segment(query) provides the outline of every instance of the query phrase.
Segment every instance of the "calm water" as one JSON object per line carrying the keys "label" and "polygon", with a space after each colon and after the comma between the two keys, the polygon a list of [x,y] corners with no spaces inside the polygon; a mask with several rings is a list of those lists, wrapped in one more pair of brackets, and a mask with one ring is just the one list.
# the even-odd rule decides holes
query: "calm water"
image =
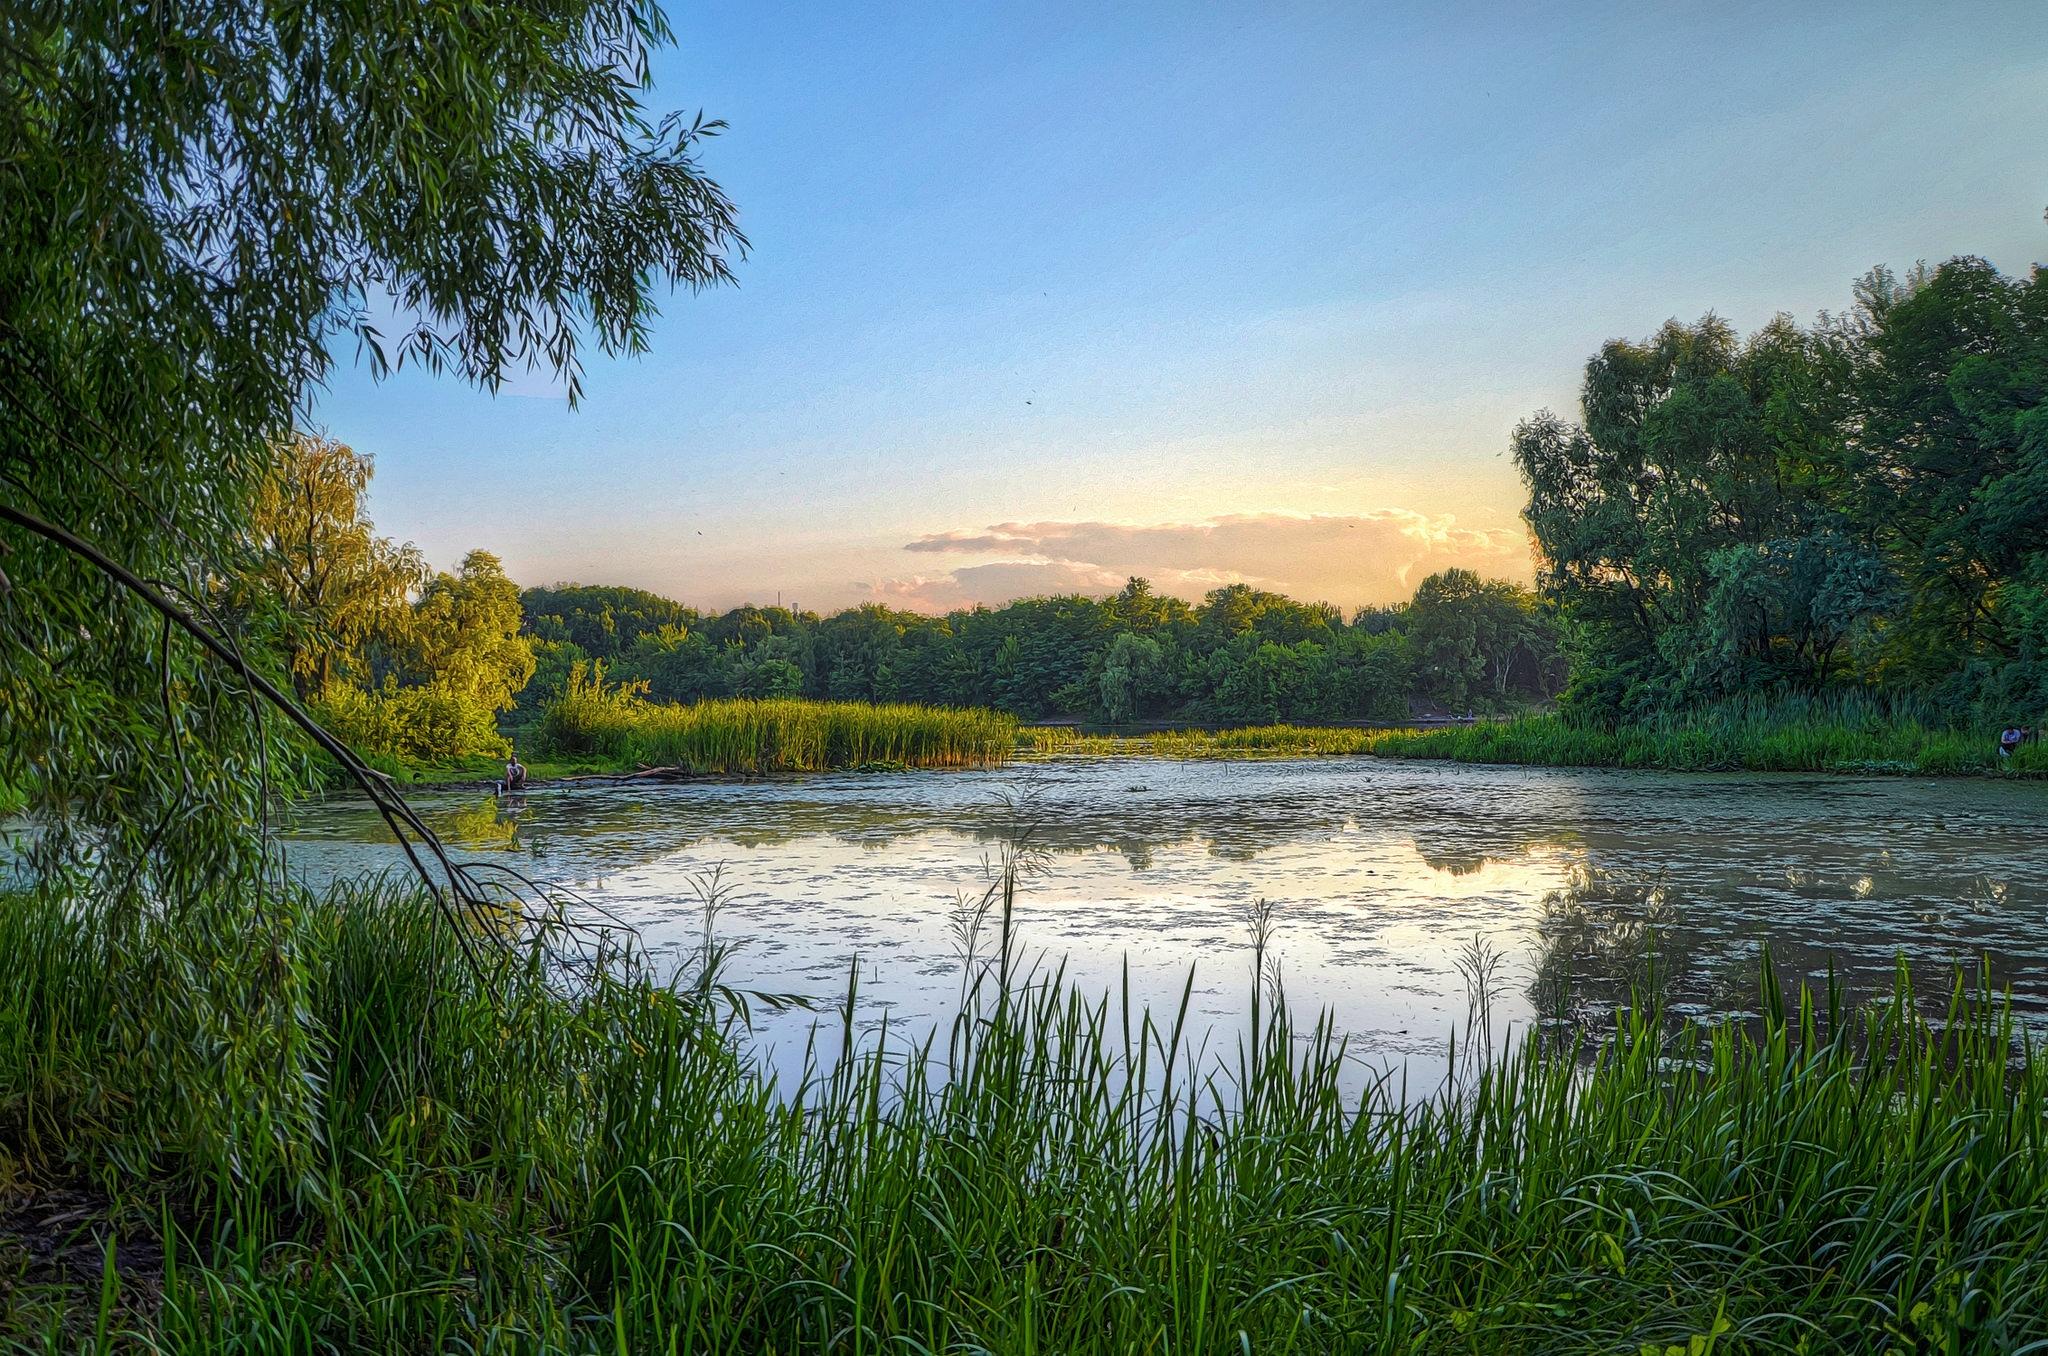
{"label": "calm water", "polygon": [[[1213,1038],[1229,1044],[1248,1001],[1250,949],[1242,911],[1259,897],[1276,905],[1275,949],[1296,1008],[1328,1009],[1366,1061],[1403,1061],[1415,1079],[1440,1073],[1446,1040],[1469,1021],[1474,947],[1490,977],[1495,1030],[1563,1010],[1595,1013],[1647,974],[1645,936],[1655,936],[1671,1002],[1697,1014],[1741,1012],[1755,1003],[1758,946],[1768,942],[1786,978],[1835,970],[1855,995],[1889,987],[1901,953],[1929,995],[1946,990],[1949,966],[1985,956],[2030,1021],[2048,1018],[2048,788],[1999,782],[1696,775],[1458,766],[1361,759],[1187,763],[1131,760],[1046,762],[998,772],[854,775],[767,782],[534,791],[515,809],[474,793],[420,797],[431,820],[474,857],[509,861],[573,888],[637,927],[655,954],[681,962],[702,934],[694,880],[717,865],[734,892],[718,934],[738,946],[730,981],[837,1004],[857,963],[863,1023],[924,1030],[953,1013],[962,969],[951,921],[961,899],[982,893],[985,863],[1024,828],[1043,859],[1016,912],[1022,944],[1097,993],[1129,979],[1139,996],[1170,1005],[1193,967],[1195,1011]],[[311,807],[288,845],[295,866],[315,879],[393,864],[380,824],[359,802]],[[815,1017],[793,1012],[761,1023],[762,1048],[787,1069]]]}

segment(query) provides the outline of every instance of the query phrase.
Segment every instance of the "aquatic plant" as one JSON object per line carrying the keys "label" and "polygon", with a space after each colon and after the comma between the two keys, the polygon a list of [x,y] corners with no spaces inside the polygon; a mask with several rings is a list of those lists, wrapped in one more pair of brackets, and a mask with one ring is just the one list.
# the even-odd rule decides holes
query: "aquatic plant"
{"label": "aquatic plant", "polygon": [[534,738],[539,752],[560,757],[599,757],[624,765],[679,767],[692,772],[760,774],[896,767],[955,768],[1002,764],[1011,756],[1018,738],[1015,717],[982,709],[779,699],[730,699],[679,705],[648,702],[635,684],[606,684],[602,669],[577,665],[559,697],[545,709]]}
{"label": "aquatic plant", "polygon": [[628,949],[593,969],[563,973],[540,934],[478,969],[416,896],[360,884],[266,900],[264,936],[245,939],[19,895],[0,904],[0,1335],[28,1349],[635,1351],[1516,1351],[1682,1349],[1714,1332],[1735,1349],[2008,1351],[2048,1339],[2048,1072],[2014,1036],[2004,1005],[1963,986],[1932,1020],[1913,1010],[1909,987],[1860,1015],[1765,976],[1759,1026],[1670,1034],[1651,1011],[1626,1014],[1590,1057],[1530,1035],[1501,1055],[1461,1050],[1459,1074],[1434,1096],[1384,1077],[1347,1096],[1353,1058],[1326,1022],[1300,1023],[1249,965],[1242,978],[1261,1013],[1235,1052],[1207,1061],[1191,1051],[1192,978],[1175,1009],[1157,1014],[1010,964],[1007,938],[983,943],[956,1023],[924,1042],[861,1040],[851,991],[837,1018],[850,1058],[812,1061],[800,1087],[779,1098],[733,1043],[705,970],[664,981]]}
{"label": "aquatic plant", "polygon": [[1436,730],[1386,733],[1365,750],[1385,756],[1450,758],[1458,761],[1664,769],[1682,771],[1771,771],[1961,775],[1990,772],[2035,776],[2048,775],[2048,751],[2037,744],[2026,746],[2007,764],[1997,756],[1998,728],[1954,724],[1916,699],[1851,695],[1745,697],[1662,714],[1643,722],[1609,727],[1550,714]]}
{"label": "aquatic plant", "polygon": [[1997,757],[1997,728],[1953,725],[1915,698],[1841,694],[1829,696],[1745,697],[1669,713],[1639,723],[1609,726],[1553,713],[1430,728],[1328,728],[1286,725],[1150,733],[1142,737],[1080,736],[1046,741],[1050,752],[1073,754],[1151,753],[1175,758],[1366,755],[1465,762],[1706,771],[1780,771],[1864,774],[2048,776],[2048,745],[2029,743],[2008,761]]}

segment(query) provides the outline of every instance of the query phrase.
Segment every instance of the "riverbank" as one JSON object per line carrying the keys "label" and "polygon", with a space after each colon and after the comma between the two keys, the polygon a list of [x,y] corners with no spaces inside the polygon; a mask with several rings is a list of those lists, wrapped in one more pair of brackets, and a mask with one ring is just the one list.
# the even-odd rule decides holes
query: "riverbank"
{"label": "riverbank", "polygon": [[1886,1331],[1909,1350],[2010,1349],[2048,1336],[2047,1160],[2033,1140],[2048,1110],[2048,1070],[2018,1045],[1998,1006],[1964,999],[1937,1030],[1900,1006],[1849,1019],[1764,986],[1762,1036],[1626,1021],[1587,1062],[1577,1041],[1522,1041],[1508,1057],[1465,1065],[1460,1090],[1412,1107],[1384,1083],[1355,1105],[1336,1092],[1344,1052],[1325,1029],[1302,1029],[1245,974],[1253,1038],[1197,1077],[1187,1071],[1182,1010],[1142,1019],[1049,984],[980,993],[927,1055],[814,1066],[797,1111],[715,1032],[713,976],[696,969],[672,985],[616,960],[573,989],[554,985],[538,951],[561,935],[476,963],[420,898],[357,888],[269,902],[261,948],[227,909],[134,919],[5,897],[0,904],[0,1220],[0,1337],[34,1349],[187,1351],[533,1349],[569,1352],[838,1350],[852,1332],[877,1349],[1207,1350],[1244,1341],[1257,1351],[1656,1349],[1693,1343],[1845,1349]]}
{"label": "riverbank", "polygon": [[[1997,756],[1998,728],[1953,728],[1887,704],[1828,701],[1731,702],[1610,729],[1551,713],[1408,726],[1307,726],[1282,724],[1226,729],[1176,728],[1137,733],[1087,733],[1067,726],[1023,725],[1000,713],[978,710],[802,701],[716,701],[674,707],[605,696],[563,706],[527,736],[524,758],[534,782],[645,775],[736,776],[997,766],[1012,758],[1153,756],[1176,759],[1356,756],[1558,767],[1598,767],[1686,772],[1756,771],[1872,775],[2048,777],[2048,744],[2031,740],[2008,760]],[[502,762],[483,758],[430,766],[371,759],[403,785],[488,785],[502,776]]]}
{"label": "riverbank", "polygon": [[1786,713],[1781,706],[1732,706],[1679,714],[1652,723],[1606,729],[1549,713],[1425,729],[1328,728],[1279,725],[1220,731],[1175,731],[1136,736],[1094,736],[1063,732],[1026,732],[1029,751],[1052,755],[1150,755],[1171,758],[1361,756],[1564,767],[1600,767],[1695,772],[1752,771],[1879,775],[2048,777],[2048,747],[2037,741],[2023,746],[2009,761],[1997,755],[1997,729],[1954,729],[1892,716],[1853,716],[1823,711]]}

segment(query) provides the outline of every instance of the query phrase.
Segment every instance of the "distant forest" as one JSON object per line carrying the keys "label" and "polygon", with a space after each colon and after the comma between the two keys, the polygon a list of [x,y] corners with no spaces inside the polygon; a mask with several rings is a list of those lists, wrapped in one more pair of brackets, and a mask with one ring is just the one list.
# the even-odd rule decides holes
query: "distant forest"
{"label": "distant forest", "polygon": [[1454,569],[1423,581],[1407,604],[1353,615],[1234,585],[1191,607],[1136,580],[1113,598],[1040,597],[933,618],[863,606],[828,617],[749,607],[710,618],[648,593],[604,588],[526,589],[521,600],[540,666],[527,708],[579,660],[603,660],[612,677],[643,681],[656,699],[779,694],[996,706],[1022,716],[1119,722],[1167,717],[1228,723],[1401,718],[1420,710],[1497,710],[1559,696],[1565,714],[1601,726],[1644,721],[1727,698],[1852,692],[1911,698],[1955,718],[2039,719],[2048,696],[2048,273],[2009,277],[1979,258],[1897,273],[1878,268],[1854,284],[1852,307],[1803,326],[1783,315],[1744,338],[1717,315],[1604,345],[1587,363],[1577,422],[1544,411],[1523,422],[1511,438],[1539,566],[1537,593]]}
{"label": "distant forest", "polygon": [[1239,584],[1213,590],[1198,606],[1157,592],[1136,577],[1114,596],[1043,596],[934,617],[867,604],[829,615],[750,606],[708,615],[654,593],[623,587],[570,585],[522,590],[520,600],[538,668],[519,700],[513,724],[535,717],[577,664],[602,662],[607,680],[644,683],[649,697],[670,703],[729,696],[789,696],[993,707],[1022,717],[1118,723],[1162,719],[1239,723],[1403,719],[1422,711],[1497,711],[1555,696],[1566,676],[1551,615],[1528,588],[1451,569],[1424,580],[1408,602],[1345,616],[1333,605],[1301,602]]}
{"label": "distant forest", "polygon": [[1565,680],[1553,608],[1521,586],[1454,569],[1424,579],[1408,602],[1352,615],[1239,585],[1216,589],[1199,605],[1156,593],[1139,578],[1111,597],[1045,596],[934,617],[867,605],[829,615],[750,606],[712,615],[642,589],[578,585],[520,590],[489,551],[471,551],[453,572],[432,571],[415,548],[378,535],[365,507],[371,459],[330,438],[302,434],[279,444],[252,508],[246,563],[228,598],[249,616],[269,616],[277,666],[330,729],[366,755],[414,765],[503,756],[507,734],[530,728],[576,672],[663,703],[732,697],[794,697],[995,708],[1028,719],[1121,723],[1165,718],[1223,723],[1400,720],[1422,711],[1504,711],[1553,698]]}
{"label": "distant forest", "polygon": [[378,536],[364,509],[370,461],[333,440],[302,435],[280,444],[252,505],[246,569],[223,600],[269,627],[272,649],[302,698],[358,749],[423,763],[502,752],[505,732],[530,726],[579,665],[659,701],[786,696],[997,708],[1025,719],[1120,724],[1157,720],[1234,724],[1399,720],[1427,712],[1495,712],[1552,702],[1573,722],[1613,729],[1734,699],[1870,694],[1944,724],[2040,722],[2048,692],[2048,278],[2009,278],[1976,258],[1897,275],[1878,269],[1856,284],[1852,309],[1804,327],[1783,316],[1742,339],[1718,316],[1605,345],[1587,364],[1577,422],[1542,411],[1513,432],[1539,570],[1536,590],[1454,569],[1424,579],[1406,603],[1354,613],[1232,584],[1191,605],[1135,579],[1112,597],[1042,596],[935,617],[867,605],[828,615],[749,606],[714,615],[636,588],[574,585],[519,590],[488,551],[472,551],[453,574],[430,571],[415,549]]}

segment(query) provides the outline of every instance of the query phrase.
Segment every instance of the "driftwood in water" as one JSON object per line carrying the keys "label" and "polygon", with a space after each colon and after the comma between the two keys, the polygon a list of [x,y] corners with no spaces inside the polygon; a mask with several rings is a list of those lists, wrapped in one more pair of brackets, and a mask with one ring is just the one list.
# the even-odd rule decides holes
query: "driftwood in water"
{"label": "driftwood in water", "polygon": [[603,785],[650,781],[688,780],[694,775],[686,768],[674,766],[642,767],[638,771],[624,773],[599,773],[564,776],[540,780],[529,779],[524,790],[579,784],[598,784]]}

